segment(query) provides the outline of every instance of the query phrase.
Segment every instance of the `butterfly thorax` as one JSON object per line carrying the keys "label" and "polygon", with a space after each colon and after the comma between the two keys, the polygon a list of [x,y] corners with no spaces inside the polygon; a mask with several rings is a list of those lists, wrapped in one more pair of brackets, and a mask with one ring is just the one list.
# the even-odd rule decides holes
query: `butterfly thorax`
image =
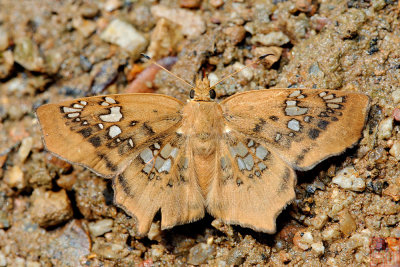
{"label": "butterfly thorax", "polygon": [[214,165],[219,137],[222,135],[223,123],[222,111],[218,103],[212,101],[208,102],[204,101],[190,101],[185,107],[183,112],[184,122],[181,129],[183,133],[187,136],[188,145],[191,152],[190,154],[194,157],[195,168],[199,182],[199,184],[202,189],[204,195],[206,195],[210,181],[215,172],[215,163]]}

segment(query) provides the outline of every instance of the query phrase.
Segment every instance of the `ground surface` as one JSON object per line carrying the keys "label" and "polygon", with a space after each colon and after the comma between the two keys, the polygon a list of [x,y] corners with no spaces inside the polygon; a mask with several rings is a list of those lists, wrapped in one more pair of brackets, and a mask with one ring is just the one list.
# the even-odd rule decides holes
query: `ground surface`
{"label": "ground surface", "polygon": [[[0,266],[129,266],[183,266],[188,264],[217,266],[244,265],[273,266],[292,265],[323,266],[375,266],[384,260],[396,264],[390,257],[399,255],[400,168],[399,111],[395,108],[400,102],[400,46],[399,3],[391,0],[349,1],[260,1],[187,0],[137,1],[108,0],[104,1],[13,1],[1,0],[0,8]],[[135,235],[135,221],[113,205],[111,183],[80,167],[73,166],[54,157],[44,150],[34,110],[42,104],[89,95],[146,91],[167,94],[185,101],[189,90],[175,79],[163,72],[155,73],[140,56],[144,51],[167,66],[177,61],[171,70],[179,76],[190,81],[204,69],[212,80],[220,78],[266,52],[275,54],[267,63],[260,64],[229,79],[216,88],[218,101],[239,91],[273,87],[322,88],[362,92],[371,97],[371,111],[360,144],[341,155],[327,160],[309,172],[298,173],[297,198],[277,219],[278,232],[272,236],[242,228],[224,225],[209,216],[200,221],[161,232],[157,217],[148,236],[140,238]],[[145,68],[145,75],[138,75]]]}

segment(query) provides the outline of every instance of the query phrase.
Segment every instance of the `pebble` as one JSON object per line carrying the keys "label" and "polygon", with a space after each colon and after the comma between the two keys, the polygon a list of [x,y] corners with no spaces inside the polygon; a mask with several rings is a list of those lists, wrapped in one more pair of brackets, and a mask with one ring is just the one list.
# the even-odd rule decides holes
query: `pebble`
{"label": "pebble", "polygon": [[267,46],[281,46],[289,42],[290,40],[288,36],[287,36],[282,32],[271,32],[267,34],[256,34],[250,41],[254,44],[261,44]]}
{"label": "pebble", "polygon": [[9,41],[10,41],[8,32],[4,27],[0,27],[0,51],[6,50],[7,49],[9,45]]}
{"label": "pebble", "polygon": [[339,171],[336,175],[332,180],[333,183],[338,185],[339,186],[344,189],[360,192],[364,191],[364,190],[366,186],[365,182],[362,178],[358,177],[357,178],[358,174],[357,172],[352,165]]}
{"label": "pebble", "polygon": [[324,246],[322,242],[323,241],[321,241],[311,244],[312,251],[318,256],[320,256],[324,254],[325,247]]}
{"label": "pebble", "polygon": [[115,44],[119,46],[127,51],[132,55],[133,59],[140,57],[140,53],[144,51],[147,45],[147,41],[145,37],[139,32],[130,24],[126,22],[119,19],[114,19],[107,27],[100,36],[102,40]]}
{"label": "pebble", "polygon": [[33,261],[27,261],[25,266],[28,267],[40,267],[42,266],[39,262]]}
{"label": "pebble", "polygon": [[95,243],[93,246],[92,251],[101,256],[107,259],[118,259],[122,258],[128,254],[129,252],[125,250],[123,245],[119,244],[111,243]]}
{"label": "pebble", "polygon": [[329,226],[322,232],[322,236],[323,240],[330,242],[339,238],[340,238],[341,234],[339,230],[339,226],[338,224],[334,224]]}
{"label": "pebble", "polygon": [[10,170],[6,172],[4,180],[7,185],[12,188],[22,189],[25,188],[26,184],[26,182],[24,178],[24,174],[20,166],[16,165],[14,165]]}
{"label": "pebble", "polygon": [[189,254],[188,258],[188,262],[189,264],[198,265],[205,263],[206,263],[207,259],[214,253],[215,249],[212,245],[209,245],[205,243],[199,243],[191,248]]}
{"label": "pebble", "polygon": [[378,138],[381,139],[387,139],[392,136],[393,122],[393,117],[391,117],[384,119],[379,125],[378,134]]}
{"label": "pebble", "polygon": [[66,221],[72,218],[73,213],[70,201],[65,190],[63,189],[58,192],[49,191],[45,191],[41,189],[35,189],[32,195],[33,198],[31,210],[31,215],[34,222],[38,223],[41,227],[45,227],[54,226]]}
{"label": "pebble", "polygon": [[165,6],[159,5],[155,5],[151,7],[151,12],[154,17],[159,18],[164,18],[168,19],[181,26],[182,28],[181,30],[183,35],[185,35],[191,38],[197,37],[206,31],[206,25],[202,17],[193,12],[193,11],[182,9],[169,8]]}
{"label": "pebble", "polygon": [[318,230],[321,230],[325,225],[328,220],[328,216],[325,214],[318,214],[311,220],[311,224]]}
{"label": "pebble", "polygon": [[210,5],[214,7],[214,8],[218,8],[222,6],[224,4],[224,0],[209,0]]}
{"label": "pebble", "polygon": [[14,57],[15,61],[28,70],[32,71],[43,72],[45,63],[43,58],[40,56],[40,52],[38,46],[34,41],[27,37],[16,40],[14,51]]}
{"label": "pebble", "polygon": [[392,95],[392,97],[394,104],[396,104],[400,103],[400,89],[396,89],[398,90],[394,90],[391,95]]}
{"label": "pebble", "polygon": [[252,54],[256,56],[256,57],[260,57],[267,54],[271,54],[262,61],[264,62],[268,62],[271,66],[281,58],[282,50],[284,50],[280,47],[274,46],[266,47],[260,46],[253,49],[252,50]]}
{"label": "pebble", "polygon": [[392,115],[395,121],[398,121],[396,122],[400,121],[400,110],[399,108],[395,108],[392,113]]}
{"label": "pebble", "polygon": [[12,51],[11,51],[7,50],[9,51],[0,52],[0,79],[2,79],[6,78],[10,74],[14,64],[14,57]]}
{"label": "pebble", "polygon": [[105,89],[113,83],[117,77],[118,73],[118,62],[114,61],[110,59],[103,62],[98,63],[95,67],[93,71],[94,72],[96,73],[93,82],[91,90],[91,92],[95,95],[102,93]]}
{"label": "pebble", "polygon": [[202,0],[180,0],[179,3],[180,7],[185,8],[199,8],[202,2]]}
{"label": "pebble", "polygon": [[232,26],[225,28],[224,28],[223,32],[225,33],[228,39],[232,45],[236,45],[242,41],[245,37],[246,31],[243,26],[242,26],[234,25],[236,26]]}
{"label": "pebble", "polygon": [[[243,77],[248,81],[250,81],[252,80],[254,75],[252,70],[251,68],[247,68],[240,71],[239,75]],[[239,62],[235,62],[233,65],[233,69],[236,71],[237,71],[245,67],[245,65],[244,65]]]}
{"label": "pebble", "polygon": [[162,245],[152,245],[151,251],[151,255],[153,258],[155,260],[160,259],[163,254],[165,249],[164,248]]}
{"label": "pebble", "polygon": [[353,232],[355,231],[357,227],[354,219],[347,209],[343,209],[345,210],[340,211],[338,215],[339,215],[339,228],[342,233],[346,236],[348,236]]}
{"label": "pebble", "polygon": [[390,150],[389,151],[390,155],[391,155],[396,158],[397,161],[400,161],[400,141],[395,140]]}
{"label": "pebble", "polygon": [[97,27],[97,23],[91,20],[87,20],[80,17],[76,18],[74,18],[72,22],[73,27],[86,38],[90,36],[96,29]]}
{"label": "pebble", "polygon": [[158,222],[153,222],[150,227],[147,237],[151,240],[161,241],[161,235],[162,233],[161,228],[159,220]]}
{"label": "pebble", "polygon": [[102,219],[104,220],[99,220],[94,222],[90,222],[88,225],[89,230],[92,237],[95,237],[100,236],[106,233],[111,231],[113,226],[113,220],[111,219]]}
{"label": "pebble", "polygon": [[147,51],[147,55],[155,59],[159,59],[163,57],[168,56],[172,52],[176,50],[176,47],[183,37],[180,30],[180,27],[176,24],[164,18],[158,20],[156,25],[151,34],[151,41]]}
{"label": "pebble", "polygon": [[[389,185],[385,190],[384,188],[383,194],[389,196],[395,201],[399,201],[400,199],[400,188],[398,184],[398,182],[395,183],[397,184],[389,184]],[[397,180],[400,178],[396,179]]]}
{"label": "pebble", "polygon": [[25,161],[29,154],[33,146],[33,138],[31,137],[27,137],[22,140],[18,153],[19,160],[22,164]]}
{"label": "pebble", "polygon": [[365,229],[360,232],[361,233],[356,233],[351,236],[346,244],[347,248],[351,250],[359,247],[363,247],[367,248],[370,246],[371,238],[371,231],[367,229]]}
{"label": "pebble", "polygon": [[10,222],[8,218],[8,214],[4,211],[0,210],[0,229],[2,229],[9,228],[10,226]]}
{"label": "pebble", "polygon": [[105,11],[110,12],[120,8],[123,4],[123,1],[121,0],[107,0],[104,5],[104,10],[107,10]]}
{"label": "pebble", "polygon": [[313,236],[312,236],[311,232],[306,232],[298,231],[293,238],[293,243],[299,248],[305,251],[306,250],[308,250],[314,242]]}
{"label": "pebble", "polygon": [[4,267],[7,266],[7,261],[5,256],[0,250],[0,267]]}

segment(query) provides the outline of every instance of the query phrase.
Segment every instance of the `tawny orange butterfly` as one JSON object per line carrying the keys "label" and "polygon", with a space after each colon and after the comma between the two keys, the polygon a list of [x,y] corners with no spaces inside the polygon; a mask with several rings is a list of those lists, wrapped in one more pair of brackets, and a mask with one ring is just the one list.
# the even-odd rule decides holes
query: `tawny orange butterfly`
{"label": "tawny orange butterfly", "polygon": [[276,218],[285,206],[295,198],[294,188],[296,181],[295,170],[308,170],[326,158],[340,153],[357,142],[361,136],[369,106],[369,98],[363,94],[330,90],[304,89],[270,89],[250,91],[235,94],[219,103],[215,101],[216,94],[208,79],[198,80],[189,94],[190,99],[186,104],[170,96],[155,94],[121,94],[87,97],[55,104],[47,104],[38,108],[37,112],[47,149],[65,160],[85,166],[100,176],[113,179],[115,203],[137,219],[138,234],[147,234],[156,212],[161,211],[161,225],[163,229],[198,220],[204,216],[205,211],[227,223],[239,225],[268,233],[276,232]]}

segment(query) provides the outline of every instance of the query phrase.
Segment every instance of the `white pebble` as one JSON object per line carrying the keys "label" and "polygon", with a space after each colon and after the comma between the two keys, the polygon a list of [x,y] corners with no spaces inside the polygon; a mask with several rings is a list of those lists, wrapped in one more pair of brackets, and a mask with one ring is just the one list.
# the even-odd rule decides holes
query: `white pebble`
{"label": "white pebble", "polygon": [[362,191],[364,191],[365,187],[365,182],[362,178],[358,177],[357,176],[357,172],[354,168],[353,166],[349,166],[338,172],[336,176],[332,179],[332,182],[344,189],[361,192]]}
{"label": "white pebble", "polygon": [[141,52],[145,50],[147,43],[146,38],[140,33],[130,24],[126,22],[119,19],[115,19],[109,24],[100,37],[105,41],[118,45],[132,54],[133,57],[139,57]]}
{"label": "white pebble", "polygon": [[320,255],[324,254],[324,249],[325,249],[323,244],[322,241],[319,241],[319,242],[311,244],[312,251],[318,256],[320,256]]}
{"label": "white pebble", "polygon": [[24,162],[28,156],[32,148],[33,144],[33,138],[31,137],[27,137],[22,140],[21,145],[18,151],[18,155],[20,162]]}
{"label": "white pebble", "polygon": [[397,162],[398,161],[400,160],[400,141],[395,141],[390,150],[389,151],[390,155],[391,155],[396,158]]}
{"label": "white pebble", "polygon": [[392,134],[393,124],[393,119],[394,118],[390,117],[381,122],[379,126],[378,134],[378,138],[381,139],[385,139],[389,138]]}
{"label": "white pebble", "polygon": [[[251,68],[246,68],[241,71],[240,74],[241,75],[248,81],[252,80],[253,76],[253,72]],[[235,62],[233,65],[234,70],[237,71],[246,66],[244,65],[239,62]]]}
{"label": "white pebble", "polygon": [[0,254],[0,267],[4,267],[7,266],[7,261],[5,256],[1,251]]}
{"label": "white pebble", "polygon": [[89,226],[89,230],[92,236],[95,237],[103,235],[103,234],[111,231],[112,229],[113,224],[113,220],[111,219],[105,219],[101,220],[97,220],[99,221],[89,223],[88,228]]}
{"label": "white pebble", "polygon": [[287,36],[282,32],[271,32],[267,34],[256,34],[251,40],[252,44],[257,44],[259,43],[266,46],[281,46],[289,42],[290,40],[288,36]]}
{"label": "white pebble", "polygon": [[394,104],[396,104],[400,103],[400,89],[398,89],[392,92],[392,97]]}

